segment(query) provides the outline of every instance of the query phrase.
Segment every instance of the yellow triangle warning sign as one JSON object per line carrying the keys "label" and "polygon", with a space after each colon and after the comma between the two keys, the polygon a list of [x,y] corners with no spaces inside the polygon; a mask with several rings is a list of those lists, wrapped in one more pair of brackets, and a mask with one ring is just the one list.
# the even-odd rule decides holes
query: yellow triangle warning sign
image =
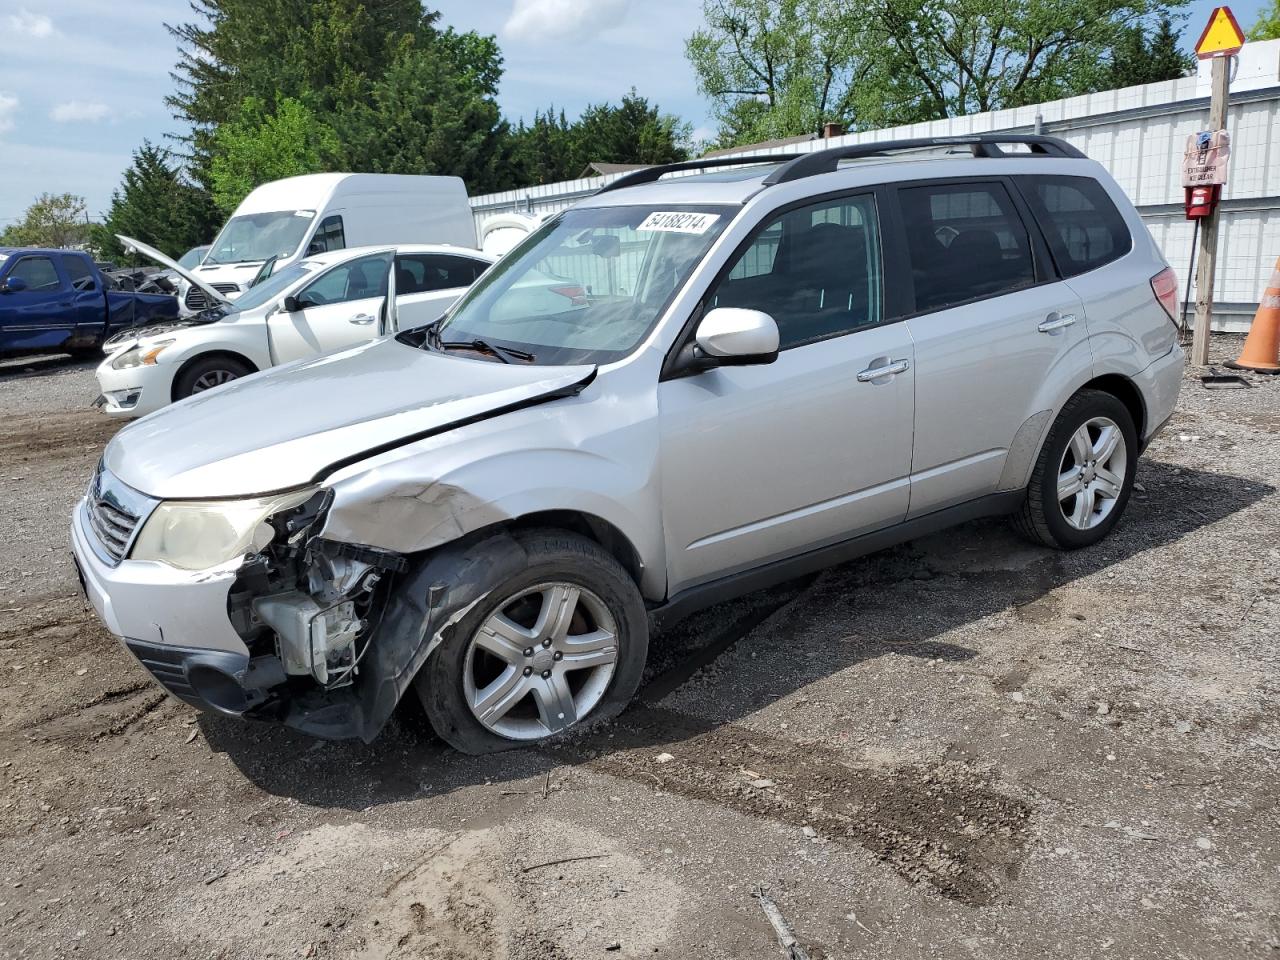
{"label": "yellow triangle warning sign", "polygon": [[1209,59],[1230,56],[1238,52],[1245,42],[1244,35],[1229,7],[1221,6],[1213,10],[1202,34],[1195,47],[1196,56],[1200,59]]}

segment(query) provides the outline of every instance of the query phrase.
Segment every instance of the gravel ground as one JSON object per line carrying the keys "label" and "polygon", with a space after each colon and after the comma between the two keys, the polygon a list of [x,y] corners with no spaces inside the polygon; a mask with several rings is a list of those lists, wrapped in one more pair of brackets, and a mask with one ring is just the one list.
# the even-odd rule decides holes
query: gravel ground
{"label": "gravel ground", "polygon": [[[997,522],[978,523],[842,566],[805,581],[705,612],[656,642],[643,698],[616,723],[555,749],[469,759],[442,746],[409,709],[372,745],[319,743],[278,729],[205,717],[164,696],[84,609],[67,557],[65,521],[114,425],[87,408],[94,394],[91,367],[54,360],[0,365],[0,538],[10,554],[0,574],[0,957],[399,958],[777,957],[779,942],[757,895],[765,890],[810,958],[1039,957],[1212,958],[1280,956],[1278,573],[1280,556],[1280,382],[1258,378],[1250,391],[1208,391],[1188,377],[1178,416],[1145,456],[1126,520],[1102,546],[1067,556],[1023,544]],[[1233,356],[1239,344],[1223,337],[1215,352]]]}

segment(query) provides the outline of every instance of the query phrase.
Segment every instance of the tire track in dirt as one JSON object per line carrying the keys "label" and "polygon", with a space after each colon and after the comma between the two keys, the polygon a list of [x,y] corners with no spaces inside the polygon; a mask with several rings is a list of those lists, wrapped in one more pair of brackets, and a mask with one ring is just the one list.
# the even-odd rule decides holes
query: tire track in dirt
{"label": "tire track in dirt", "polygon": [[55,461],[81,458],[100,450],[122,426],[119,422],[105,417],[93,409],[81,411],[57,412],[37,414],[20,414],[6,418],[6,429],[0,437],[0,461],[8,465],[6,469],[12,470],[16,465],[31,462],[38,462],[43,465]]}

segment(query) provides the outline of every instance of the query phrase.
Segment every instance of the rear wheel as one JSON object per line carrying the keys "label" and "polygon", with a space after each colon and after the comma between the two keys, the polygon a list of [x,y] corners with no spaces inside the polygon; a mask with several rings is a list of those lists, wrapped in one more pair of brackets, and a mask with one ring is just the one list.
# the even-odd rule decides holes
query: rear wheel
{"label": "rear wheel", "polygon": [[637,587],[617,560],[595,543],[574,534],[547,531],[521,534],[518,538],[529,559],[524,570],[502,582],[487,585],[486,600],[472,607],[414,681],[431,723],[442,738],[466,753],[488,753],[550,739],[577,725],[614,716],[624,708],[638,688],[647,652],[647,617]]}
{"label": "rear wheel", "polygon": [[173,400],[180,400],[247,375],[253,371],[247,364],[232,357],[220,356],[213,356],[197,360],[181,372],[174,382]]}
{"label": "rear wheel", "polygon": [[1136,431],[1129,410],[1114,396],[1097,390],[1082,390],[1069,400],[1054,423],[1035,466],[1024,505],[1014,519],[1015,527],[1028,538],[1061,549],[1076,549],[1097,543],[1113,529],[1126,507],[1132,488],[1138,449]]}

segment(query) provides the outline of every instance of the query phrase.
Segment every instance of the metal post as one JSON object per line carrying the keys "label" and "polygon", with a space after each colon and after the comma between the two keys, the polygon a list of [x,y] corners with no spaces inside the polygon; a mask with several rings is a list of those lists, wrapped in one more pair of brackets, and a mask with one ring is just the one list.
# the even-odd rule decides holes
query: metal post
{"label": "metal post", "polygon": [[[1216,204],[1209,216],[1202,219],[1198,255],[1199,262],[1196,284],[1196,311],[1194,323],[1191,362],[1197,366],[1207,366],[1209,354],[1209,335],[1211,322],[1218,235],[1219,210]],[[1225,130],[1229,83],[1229,57],[1217,57],[1212,62],[1212,90],[1209,131]]]}

